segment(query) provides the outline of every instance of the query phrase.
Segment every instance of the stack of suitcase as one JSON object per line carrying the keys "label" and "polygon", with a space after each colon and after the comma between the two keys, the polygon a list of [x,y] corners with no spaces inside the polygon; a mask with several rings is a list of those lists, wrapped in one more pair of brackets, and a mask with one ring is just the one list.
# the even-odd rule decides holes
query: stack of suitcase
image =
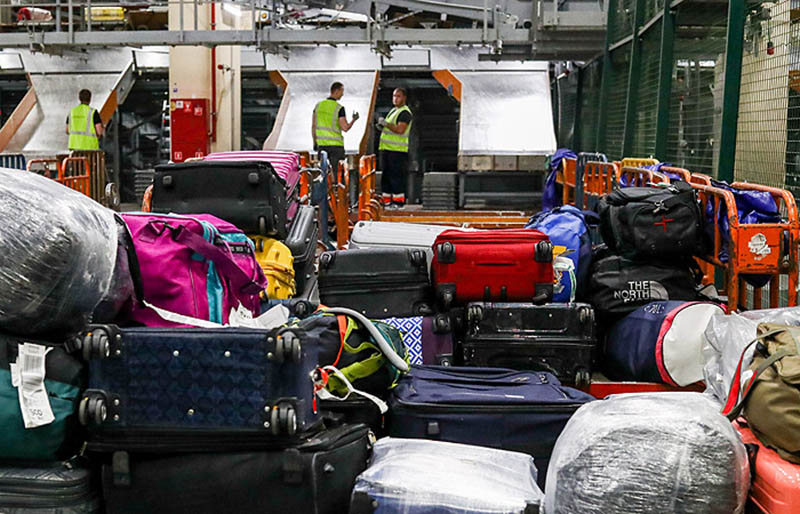
{"label": "stack of suitcase", "polygon": [[423,208],[431,210],[455,210],[458,206],[458,185],[459,175],[455,172],[430,172],[424,174],[422,189],[422,198]]}
{"label": "stack of suitcase", "polygon": [[309,205],[298,205],[300,172],[298,155],[291,152],[223,152],[211,154],[202,161],[158,166],[156,171],[151,209],[155,212],[170,212],[186,214],[206,212],[231,222],[251,236],[256,246],[256,256],[266,275],[283,284],[270,289],[270,299],[285,299],[304,292],[308,281],[313,280],[313,264],[319,232],[316,209]]}

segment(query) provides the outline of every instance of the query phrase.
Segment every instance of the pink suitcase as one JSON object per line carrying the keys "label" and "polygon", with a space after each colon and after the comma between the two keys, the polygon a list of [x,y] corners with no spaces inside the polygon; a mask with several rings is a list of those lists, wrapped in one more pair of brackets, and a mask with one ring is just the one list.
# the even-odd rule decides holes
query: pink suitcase
{"label": "pink suitcase", "polygon": [[287,219],[292,220],[297,212],[298,206],[298,186],[300,179],[300,162],[299,155],[293,152],[277,151],[231,151],[229,152],[216,152],[205,156],[204,160],[254,161],[267,161],[272,165],[276,173],[286,182],[287,188],[287,198],[289,207],[287,211]]}
{"label": "pink suitcase", "polygon": [[747,512],[763,514],[795,514],[800,512],[800,465],[794,464],[781,458],[775,451],[763,445],[747,426],[745,420],[741,419],[732,424],[739,432],[745,444],[757,445],[758,449],[755,456],[755,463],[751,463],[752,482],[749,494]]}

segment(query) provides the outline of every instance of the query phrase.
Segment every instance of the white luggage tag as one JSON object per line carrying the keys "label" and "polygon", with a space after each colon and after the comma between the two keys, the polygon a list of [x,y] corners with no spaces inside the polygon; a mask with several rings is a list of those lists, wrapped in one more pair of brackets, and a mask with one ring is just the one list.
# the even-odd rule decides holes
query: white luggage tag
{"label": "white luggage tag", "polygon": [[25,428],[29,429],[51,424],[55,419],[45,386],[45,357],[53,348],[31,343],[23,343],[18,346],[18,355],[17,362],[9,365],[12,376],[12,385],[17,388],[19,402]]}

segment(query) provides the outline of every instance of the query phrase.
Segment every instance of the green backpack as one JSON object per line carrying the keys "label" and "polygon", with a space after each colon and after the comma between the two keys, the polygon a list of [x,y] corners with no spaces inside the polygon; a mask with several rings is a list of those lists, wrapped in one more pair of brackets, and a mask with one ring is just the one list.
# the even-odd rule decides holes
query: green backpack
{"label": "green backpack", "polygon": [[[0,434],[0,459],[59,460],[73,455],[80,441],[77,419],[75,415],[84,382],[84,365],[65,350],[64,345],[40,342],[21,337],[3,335],[0,339],[0,426],[4,428]],[[34,343],[51,349],[45,356],[44,387],[54,419],[52,422],[33,428],[26,428],[20,404],[18,387],[12,384],[11,364],[19,363],[19,347],[24,343]],[[41,414],[37,406],[30,407]]]}
{"label": "green backpack", "polygon": [[[383,398],[387,397],[390,390],[395,387],[405,370],[401,370],[387,357],[364,321],[347,315],[329,313],[322,308],[318,312],[296,323],[308,333],[311,339],[320,342],[319,367],[332,366],[338,370],[355,389]],[[409,356],[399,331],[394,327],[382,322],[367,320],[378,332],[396,355],[408,366]],[[345,396],[350,388],[336,373],[330,373],[326,389],[336,396]]]}

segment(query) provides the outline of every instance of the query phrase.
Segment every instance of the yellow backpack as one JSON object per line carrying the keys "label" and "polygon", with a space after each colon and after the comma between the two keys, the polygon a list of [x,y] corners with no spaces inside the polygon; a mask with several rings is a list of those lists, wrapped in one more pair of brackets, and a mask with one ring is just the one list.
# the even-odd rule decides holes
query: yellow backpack
{"label": "yellow backpack", "polygon": [[287,246],[277,240],[260,236],[250,236],[254,243],[256,248],[255,256],[268,279],[268,286],[266,291],[268,299],[287,299],[293,297],[296,293],[294,276],[293,259],[292,253]]}

